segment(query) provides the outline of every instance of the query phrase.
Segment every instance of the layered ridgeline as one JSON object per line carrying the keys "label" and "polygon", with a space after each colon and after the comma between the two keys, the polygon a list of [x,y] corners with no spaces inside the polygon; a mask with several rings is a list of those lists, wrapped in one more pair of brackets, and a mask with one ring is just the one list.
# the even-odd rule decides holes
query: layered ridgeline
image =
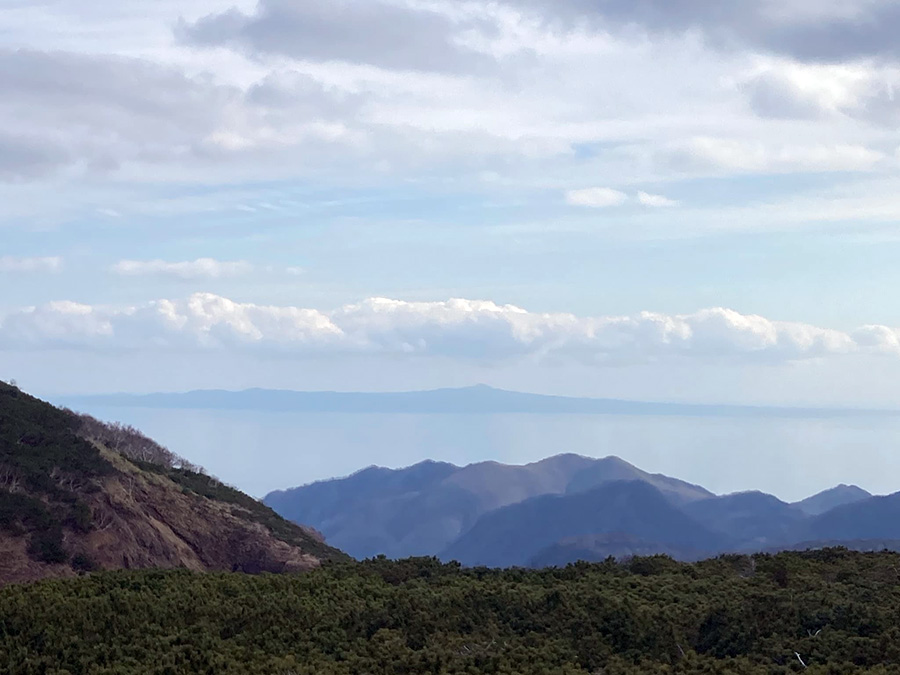
{"label": "layered ridgeline", "polygon": [[269,494],[263,501],[288,519],[309,524],[324,534],[329,542],[360,559],[382,554],[394,558],[427,555],[479,566],[538,566],[633,555],[665,554],[681,560],[696,560],[723,552],[752,552],[839,544],[858,549],[899,548],[900,543],[900,496],[874,497],[859,487],[842,485],[792,505],[759,491],[717,496],[702,487],[662,475],[647,473],[614,456],[599,460],[566,453],[521,467],[488,462],[461,467],[445,463],[425,462],[399,470],[371,467],[350,476]]}
{"label": "layered ridgeline", "polygon": [[712,493],[683,481],[646,473],[617,458],[595,459],[567,453],[521,467],[486,461],[459,468],[452,464],[427,461],[404,469],[367,468],[346,478],[319,482],[298,488],[270,493],[263,501],[286,518],[299,522],[308,522],[325,534],[329,542],[356,557],[363,558],[381,554],[396,558],[438,554],[472,529],[480,518],[499,509],[545,495],[568,495],[574,498],[599,486],[618,481],[640,480],[677,503],[712,497]]}
{"label": "layered ridgeline", "polygon": [[310,569],[324,560],[343,558],[343,554],[324,544],[319,533],[287,521],[256,500],[212,478],[133,429],[109,424],[57,408],[24,393],[14,386],[0,383],[0,584],[52,576],[68,576],[82,570],[122,568],[185,568],[195,570],[285,571]]}

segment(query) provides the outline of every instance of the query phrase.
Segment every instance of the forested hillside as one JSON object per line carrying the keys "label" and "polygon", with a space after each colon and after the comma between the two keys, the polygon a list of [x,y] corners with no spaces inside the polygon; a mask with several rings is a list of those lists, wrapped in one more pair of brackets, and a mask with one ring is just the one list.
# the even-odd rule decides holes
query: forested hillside
{"label": "forested hillside", "polygon": [[198,570],[284,571],[310,569],[324,559],[340,558],[344,555],[323,543],[317,533],[290,523],[256,500],[220,482],[129,427],[107,424],[57,408],[21,392],[17,387],[0,383],[0,584],[52,576],[70,576],[85,570],[118,568],[181,567]]}
{"label": "forested hillside", "polygon": [[686,565],[664,557],[635,558],[626,563],[575,564],[561,569],[511,570],[465,569],[431,559],[329,564],[304,575],[199,574],[186,571],[103,572],[77,579],[52,580],[0,589],[0,663],[5,674],[162,675],[234,675],[525,674],[732,673],[736,675],[801,672],[841,675],[898,672],[900,660],[900,555],[831,549],[808,553],[724,557]]}

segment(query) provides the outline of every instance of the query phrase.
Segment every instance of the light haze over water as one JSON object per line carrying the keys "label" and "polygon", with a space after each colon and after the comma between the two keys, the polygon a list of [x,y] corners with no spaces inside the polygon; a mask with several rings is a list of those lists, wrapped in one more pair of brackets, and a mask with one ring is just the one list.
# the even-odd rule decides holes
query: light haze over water
{"label": "light haze over water", "polygon": [[889,416],[825,418],[740,418],[691,416],[539,414],[385,414],[308,413],[81,406],[81,410],[106,420],[128,423],[225,481],[259,498],[274,490],[345,475],[373,464],[395,468],[429,459],[465,464],[487,460],[520,464],[567,452],[596,457],[616,455],[647,471],[662,473],[696,483],[718,493],[760,489],[792,502],[840,483],[855,484],[878,495],[900,491],[900,418]]}

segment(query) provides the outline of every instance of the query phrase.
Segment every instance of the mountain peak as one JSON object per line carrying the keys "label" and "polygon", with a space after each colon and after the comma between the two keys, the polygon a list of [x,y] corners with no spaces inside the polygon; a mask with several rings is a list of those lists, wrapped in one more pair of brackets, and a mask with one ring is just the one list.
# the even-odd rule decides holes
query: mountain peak
{"label": "mountain peak", "polygon": [[805,513],[814,517],[839,506],[855,503],[872,497],[871,493],[855,485],[841,484],[834,487],[827,489],[794,504]]}

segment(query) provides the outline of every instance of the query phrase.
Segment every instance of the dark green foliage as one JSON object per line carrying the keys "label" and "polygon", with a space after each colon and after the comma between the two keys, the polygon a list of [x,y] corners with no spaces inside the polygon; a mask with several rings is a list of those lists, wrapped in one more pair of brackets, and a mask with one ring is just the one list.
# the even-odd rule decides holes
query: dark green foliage
{"label": "dark green foliage", "polygon": [[44,502],[34,497],[21,493],[14,493],[6,491],[0,491],[0,527],[14,534],[22,534],[29,531],[47,530],[56,522]]}
{"label": "dark green foliage", "polygon": [[50,528],[32,533],[28,549],[30,555],[36,560],[48,563],[63,563],[67,561],[69,557],[63,546],[63,537],[62,528],[57,524],[53,524]]}
{"label": "dark green foliage", "polygon": [[74,482],[108,474],[112,471],[111,465],[102,458],[96,447],[76,436],[77,420],[71,415],[4,383],[0,383],[0,467],[18,480],[23,488],[46,493],[63,499],[70,490],[60,486],[60,482]]}
{"label": "dark green foliage", "polygon": [[[195,673],[257,675],[467,674],[708,673],[759,674],[801,672],[797,651],[815,674],[889,673],[900,671],[900,554],[858,553],[834,549],[805,553],[723,557],[690,565],[659,557],[540,570],[466,569],[429,558],[395,561],[379,558],[360,563],[331,564],[302,576],[197,574],[182,571],[104,572],[77,578],[0,589],[0,662],[8,675],[82,673],[86,675],[186,675]],[[778,582],[779,570],[788,571],[783,586]]]}
{"label": "dark green foliage", "polygon": [[681,568],[680,564],[667,555],[654,555],[643,557],[635,557],[625,562],[630,572],[643,576],[647,576],[664,574]]}
{"label": "dark green foliage", "polygon": [[28,535],[28,550],[31,557],[41,562],[60,563],[69,559],[63,545],[63,526],[84,532],[90,528],[91,516],[90,509],[78,499],[78,492],[96,489],[95,480],[112,472],[112,466],[104,460],[95,446],[77,437],[74,432],[77,423],[72,416],[22,392],[13,386],[0,382],[0,528],[14,535]]}
{"label": "dark green foliage", "polygon": [[71,560],[71,566],[73,570],[80,572],[91,572],[99,569],[97,563],[85,553],[76,553]]}
{"label": "dark green foliage", "polygon": [[65,524],[75,530],[82,533],[87,533],[93,528],[92,517],[92,513],[90,508],[85,502],[77,501],[72,507],[70,511],[69,518]]}

